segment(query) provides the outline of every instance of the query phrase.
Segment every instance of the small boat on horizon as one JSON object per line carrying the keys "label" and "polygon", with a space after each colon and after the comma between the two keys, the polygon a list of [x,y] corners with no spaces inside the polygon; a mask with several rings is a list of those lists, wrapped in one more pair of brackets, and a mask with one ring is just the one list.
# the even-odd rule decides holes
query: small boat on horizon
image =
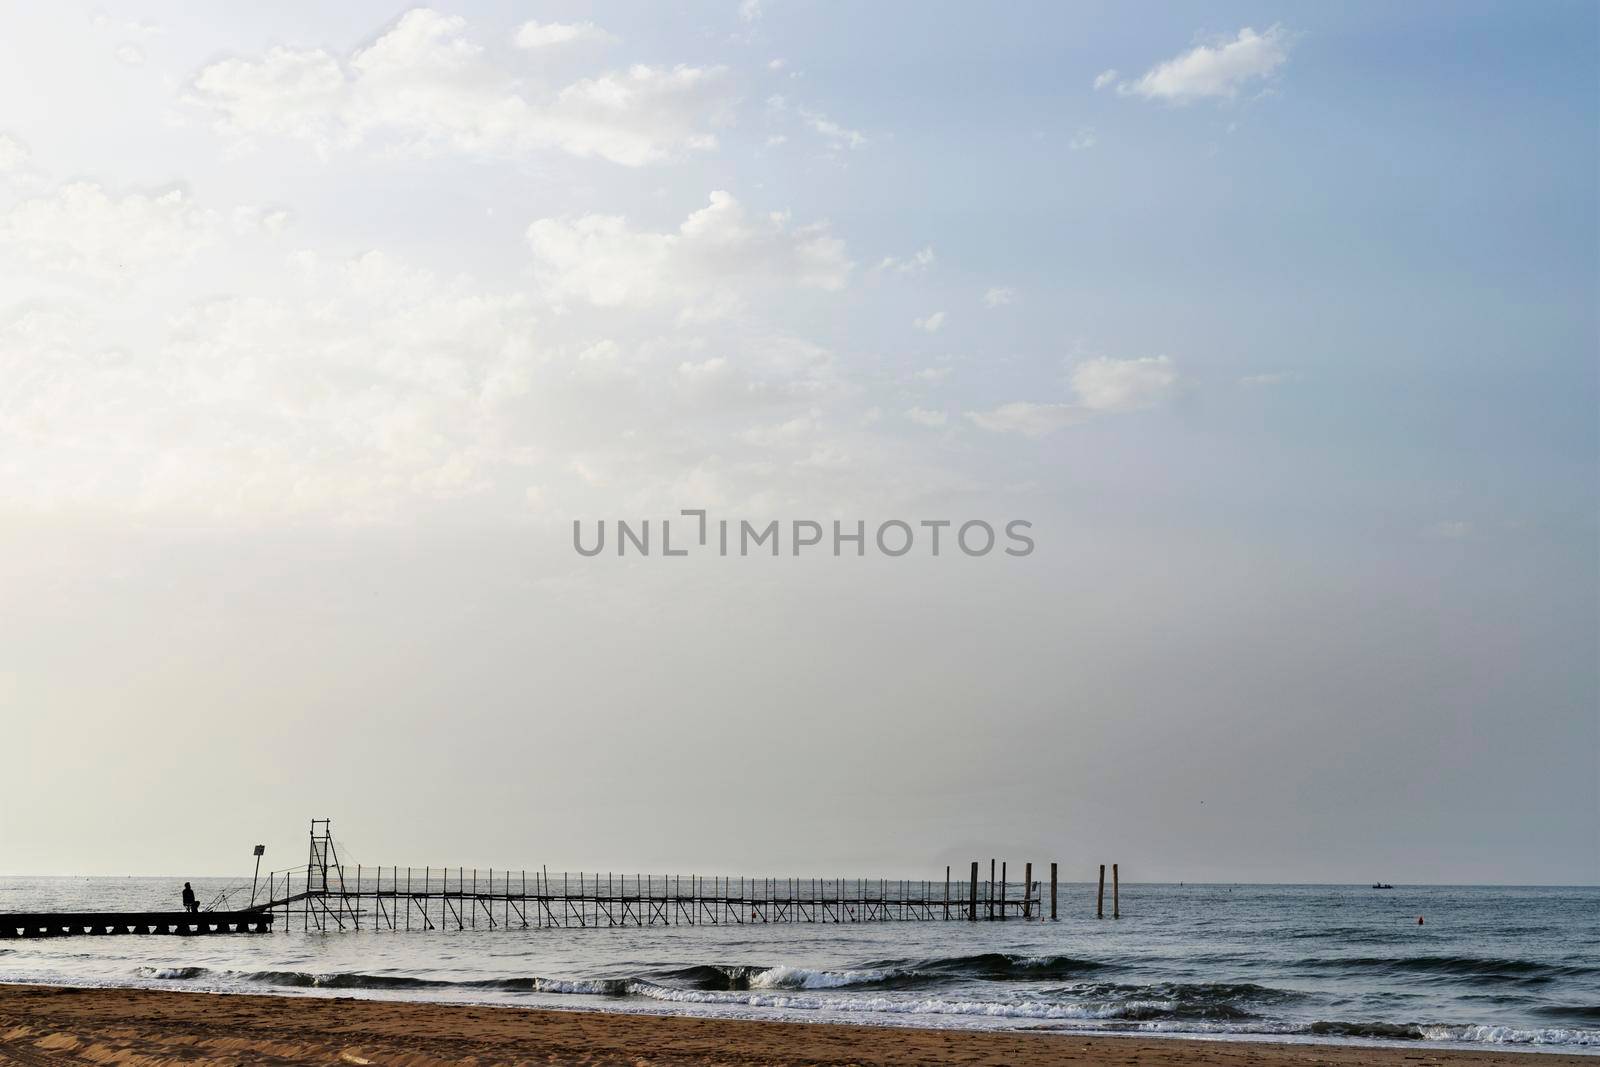
{"label": "small boat on horizon", "polygon": [[1392,889],[1395,887],[1391,884],[1380,882],[1376,882],[1370,887],[1374,889]]}

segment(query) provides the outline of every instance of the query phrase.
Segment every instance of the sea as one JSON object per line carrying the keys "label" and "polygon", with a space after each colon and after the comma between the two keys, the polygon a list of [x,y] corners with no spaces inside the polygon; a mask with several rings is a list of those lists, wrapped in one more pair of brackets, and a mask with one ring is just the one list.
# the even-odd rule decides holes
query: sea
{"label": "sea", "polygon": [[[0,941],[0,982],[505,1005],[595,1011],[916,1026],[1428,1046],[1497,1047],[1600,1054],[1600,887],[1546,887],[1139,884],[1121,886],[1121,919],[1095,918],[1095,886],[1062,886],[1059,920],[731,924],[661,927],[523,928],[519,925],[424,931],[356,930],[307,933],[298,915],[269,934],[192,937],[131,935]],[[174,908],[183,878],[0,878],[0,912]],[[202,903],[237,884],[195,879]]]}

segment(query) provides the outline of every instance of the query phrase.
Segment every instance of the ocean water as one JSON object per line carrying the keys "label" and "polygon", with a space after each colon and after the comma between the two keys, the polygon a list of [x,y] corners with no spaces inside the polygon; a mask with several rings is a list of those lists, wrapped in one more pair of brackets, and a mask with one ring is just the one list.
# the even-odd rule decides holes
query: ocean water
{"label": "ocean water", "polygon": [[[1092,885],[1062,886],[1062,921],[755,924],[637,928],[302,932],[299,919],[269,936],[132,936],[0,941],[0,981],[481,1003],[596,1010],[946,1027],[996,1028],[1528,1048],[1600,1054],[1600,888],[1126,885],[1121,921],[1094,919]],[[0,879],[0,911],[172,908],[183,879],[11,879]],[[227,883],[196,880],[204,902]]]}

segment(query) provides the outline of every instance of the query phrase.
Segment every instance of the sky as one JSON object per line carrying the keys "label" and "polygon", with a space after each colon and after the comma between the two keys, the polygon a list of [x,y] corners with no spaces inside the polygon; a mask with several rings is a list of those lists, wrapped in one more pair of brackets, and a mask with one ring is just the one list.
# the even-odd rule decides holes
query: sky
{"label": "sky", "polygon": [[[1128,880],[1533,883],[1600,882],[1600,148],[1600,16],[1592,4],[833,4],[808,2],[308,4],[218,8],[143,1],[10,8],[0,53],[0,874],[214,874],[304,863],[306,820],[330,816],[348,863],[928,878],[977,858],[1059,863],[1069,880],[1116,861]],[[779,551],[715,552],[717,522],[779,523]],[[617,521],[653,526],[652,553],[616,554]],[[999,532],[993,551],[970,554],[953,538],[970,521]],[[895,521],[913,538],[902,556],[874,539]],[[603,522],[612,540],[593,558],[573,547]]]}

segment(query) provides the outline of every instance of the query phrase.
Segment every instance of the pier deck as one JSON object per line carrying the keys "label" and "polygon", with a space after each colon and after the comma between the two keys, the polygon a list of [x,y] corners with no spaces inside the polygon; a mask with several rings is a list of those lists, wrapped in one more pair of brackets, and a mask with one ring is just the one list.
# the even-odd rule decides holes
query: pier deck
{"label": "pier deck", "polygon": [[181,911],[123,912],[49,912],[0,914],[0,939],[95,935],[166,934],[173,935],[200,935],[230,933],[265,933],[270,931],[275,915],[260,908],[241,911],[221,911],[193,913]]}

